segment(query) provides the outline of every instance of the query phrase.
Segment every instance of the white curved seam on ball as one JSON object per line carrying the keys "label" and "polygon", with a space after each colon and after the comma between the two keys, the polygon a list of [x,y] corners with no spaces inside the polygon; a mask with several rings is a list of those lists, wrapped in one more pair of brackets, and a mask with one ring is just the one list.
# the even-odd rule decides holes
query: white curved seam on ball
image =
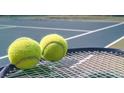
{"label": "white curved seam on ball", "polygon": [[[56,41],[51,41],[53,42],[48,43],[43,50],[42,56],[44,53],[45,49],[49,44],[56,43],[60,45],[63,49],[64,51],[64,46],[60,43]],[[65,55],[63,51],[63,57]]]}

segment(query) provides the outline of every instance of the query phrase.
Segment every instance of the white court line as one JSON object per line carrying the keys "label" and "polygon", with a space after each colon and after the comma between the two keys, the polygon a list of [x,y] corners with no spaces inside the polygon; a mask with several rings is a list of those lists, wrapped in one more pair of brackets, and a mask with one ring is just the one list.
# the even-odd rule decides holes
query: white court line
{"label": "white court line", "polygon": [[0,29],[6,29],[10,28],[14,28],[16,27],[12,27],[6,26],[8,27],[0,27]]}
{"label": "white court line", "polygon": [[90,34],[101,31],[107,29],[118,26],[124,24],[124,22],[123,22],[109,26],[105,27],[95,30],[93,30],[89,32],[77,35],[67,38],[65,39],[68,40],[75,39],[76,38]]}
{"label": "white court line", "polygon": [[83,64],[81,63],[85,62],[93,57],[95,55],[90,55],[88,56],[82,60],[81,60],[77,63],[71,66],[70,68],[73,68],[77,66],[78,65]]}
{"label": "white court line", "polygon": [[[114,27],[124,24],[124,22],[120,22],[122,23],[115,24],[110,26],[104,27],[100,29],[94,30],[93,31],[82,34],[77,35],[67,38],[66,39],[66,40],[70,40],[76,38],[86,35],[100,31]],[[1,56],[0,59],[3,59],[8,57],[8,55],[4,55],[6,56]]]}
{"label": "white court line", "polygon": [[7,58],[9,56],[7,55],[0,57],[0,60],[3,59]]}
{"label": "white court line", "polygon": [[123,36],[119,38],[113,42],[107,45],[106,47],[109,47],[115,44],[121,40],[124,39],[124,36]]}
{"label": "white court line", "polygon": [[65,31],[78,32],[89,32],[91,30],[87,30],[75,29],[69,29],[59,28],[45,27],[38,27],[30,26],[26,26],[12,25],[0,25],[1,26],[15,27],[18,28],[26,28],[39,29],[52,30],[56,30]]}
{"label": "white court line", "polygon": [[[81,63],[85,62],[93,57],[95,55],[90,55],[88,56],[82,60],[81,60],[77,63],[71,66],[70,68],[76,67],[78,65],[83,64]],[[121,40],[124,39],[124,36],[122,36],[122,37],[116,40],[109,44],[104,47],[107,48],[108,48]]]}

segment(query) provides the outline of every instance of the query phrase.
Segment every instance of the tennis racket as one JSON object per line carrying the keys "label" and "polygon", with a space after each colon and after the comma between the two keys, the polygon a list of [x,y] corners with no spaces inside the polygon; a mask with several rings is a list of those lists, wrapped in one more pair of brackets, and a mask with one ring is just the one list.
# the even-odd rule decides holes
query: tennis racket
{"label": "tennis racket", "polygon": [[87,78],[115,78],[124,77],[124,51],[118,49],[106,48],[79,48],[75,49],[69,49],[67,55],[59,62],[49,62],[41,60],[41,61],[35,68],[24,70],[17,69],[14,65],[8,65],[5,67],[0,68],[1,72],[0,73],[0,77],[13,78],[84,78],[82,77]]}

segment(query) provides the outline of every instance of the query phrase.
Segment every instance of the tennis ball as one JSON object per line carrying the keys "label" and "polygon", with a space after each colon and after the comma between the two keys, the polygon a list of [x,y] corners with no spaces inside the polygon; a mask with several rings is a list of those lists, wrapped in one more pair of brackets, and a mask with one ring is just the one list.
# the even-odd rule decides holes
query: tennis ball
{"label": "tennis ball", "polygon": [[36,65],[39,61],[41,56],[41,49],[39,45],[39,43],[34,40],[31,39],[27,37],[22,37],[17,39],[9,46],[8,51],[8,56],[11,64],[13,64],[18,68],[23,69],[27,69],[35,67]]}
{"label": "tennis ball", "polygon": [[61,36],[57,34],[50,34],[46,36],[42,39],[41,40],[40,44],[41,50],[41,52],[42,58],[48,61],[58,61],[63,58],[66,54],[68,47],[67,41]]}

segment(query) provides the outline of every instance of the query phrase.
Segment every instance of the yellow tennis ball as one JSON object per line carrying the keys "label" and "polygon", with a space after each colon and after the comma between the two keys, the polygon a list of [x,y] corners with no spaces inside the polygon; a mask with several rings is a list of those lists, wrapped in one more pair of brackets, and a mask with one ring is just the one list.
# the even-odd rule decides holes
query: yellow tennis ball
{"label": "yellow tennis ball", "polygon": [[68,47],[67,41],[61,36],[57,34],[51,34],[46,36],[41,40],[40,44],[42,56],[43,59],[50,61],[57,61],[63,58],[66,54]]}
{"label": "yellow tennis ball", "polygon": [[26,37],[22,37],[17,39],[9,46],[8,51],[8,56],[11,64],[13,64],[18,68],[23,69],[27,69],[35,67],[36,65],[39,61],[41,57],[41,49],[39,45],[39,43],[32,39]]}

